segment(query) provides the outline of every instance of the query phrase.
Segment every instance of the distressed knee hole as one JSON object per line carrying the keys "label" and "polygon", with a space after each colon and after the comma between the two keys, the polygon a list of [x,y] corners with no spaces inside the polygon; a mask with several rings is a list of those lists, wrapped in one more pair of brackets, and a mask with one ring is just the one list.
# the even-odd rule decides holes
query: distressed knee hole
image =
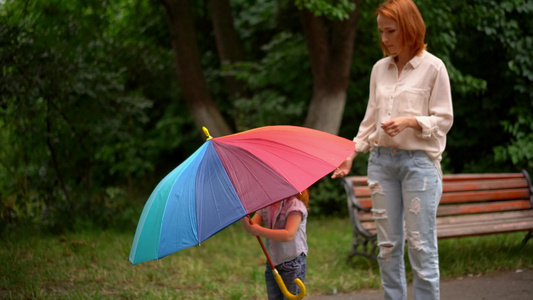
{"label": "distressed knee hole", "polygon": [[419,232],[409,232],[408,235],[408,239],[410,247],[411,248],[419,251],[423,249],[423,244],[420,238],[420,236]]}
{"label": "distressed knee hole", "polygon": [[373,217],[375,220],[380,219],[387,219],[387,215],[386,210],[382,209],[372,209],[371,212],[372,210]]}
{"label": "distressed knee hole", "polygon": [[380,184],[377,182],[373,181],[369,181],[368,184],[371,194],[383,194],[382,188]]}
{"label": "distressed knee hole", "polygon": [[380,252],[379,256],[384,259],[389,260],[392,258],[392,253],[394,246],[392,243],[388,242],[382,242],[384,243],[379,243]]}
{"label": "distressed knee hole", "polygon": [[419,213],[420,209],[420,200],[419,198],[415,198],[411,201],[410,206],[410,212],[411,212],[416,215]]}

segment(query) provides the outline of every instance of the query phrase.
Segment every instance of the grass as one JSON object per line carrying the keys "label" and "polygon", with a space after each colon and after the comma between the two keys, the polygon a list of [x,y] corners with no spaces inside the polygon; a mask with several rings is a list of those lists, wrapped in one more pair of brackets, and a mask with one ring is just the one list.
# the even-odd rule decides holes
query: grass
{"label": "grass", "polygon": [[[15,233],[2,237],[0,247],[0,299],[235,299],[265,299],[263,276],[265,265],[264,255],[256,239],[245,233],[238,223],[227,228],[199,246],[189,248],[159,260],[132,265],[127,261],[134,232],[94,231],[66,234],[62,236],[39,235],[31,232]],[[308,241],[310,249],[306,282],[309,296],[332,294],[334,290],[340,293],[348,293],[367,288],[379,288],[380,282],[377,263],[361,257],[346,261],[350,248],[352,234],[348,219],[310,219],[308,225]],[[443,240],[439,241],[442,279],[473,275],[494,273],[503,270],[533,268],[533,241],[522,247],[521,242],[525,233],[518,233]]]}

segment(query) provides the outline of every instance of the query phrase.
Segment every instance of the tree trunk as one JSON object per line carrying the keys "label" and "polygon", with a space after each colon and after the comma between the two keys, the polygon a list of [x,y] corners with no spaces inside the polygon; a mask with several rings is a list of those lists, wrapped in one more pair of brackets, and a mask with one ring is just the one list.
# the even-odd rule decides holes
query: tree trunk
{"label": "tree trunk", "polygon": [[186,104],[193,117],[199,130],[203,126],[207,127],[213,137],[223,136],[232,133],[232,131],[216,106],[208,90],[205,78],[202,70],[194,22],[193,9],[191,0],[160,0],[166,9],[171,33],[171,41],[177,66],[177,71]]}
{"label": "tree trunk", "polygon": [[301,19],[310,59],[313,79],[313,94],[304,126],[320,130],[334,134],[338,134],[341,123],[345,105],[351,65],[352,61],[357,18],[359,9],[358,2],[356,10],[350,14],[349,19],[342,21],[332,21],[316,16],[310,11],[305,9],[301,11]]}
{"label": "tree trunk", "polygon": [[[243,49],[236,30],[234,26],[233,18],[229,0],[209,0],[208,5],[213,25],[219,58],[222,65],[243,61],[244,60]],[[244,93],[242,83],[232,76],[225,76],[225,79],[229,94],[236,98],[244,96]]]}

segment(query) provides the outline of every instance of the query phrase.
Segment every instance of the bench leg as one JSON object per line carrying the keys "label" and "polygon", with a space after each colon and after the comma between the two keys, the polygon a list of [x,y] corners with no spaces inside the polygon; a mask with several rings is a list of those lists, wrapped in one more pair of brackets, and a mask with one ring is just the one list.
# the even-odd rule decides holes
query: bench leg
{"label": "bench leg", "polygon": [[[353,242],[352,245],[352,249],[346,261],[350,261],[352,257],[356,255],[360,255],[376,261],[377,261],[377,253],[378,249],[376,236],[368,237],[358,233],[354,232]],[[361,248],[361,251],[358,249]]]}
{"label": "bench leg", "polygon": [[522,242],[522,246],[525,246],[530,238],[533,237],[533,231],[529,231],[527,235],[525,237]]}

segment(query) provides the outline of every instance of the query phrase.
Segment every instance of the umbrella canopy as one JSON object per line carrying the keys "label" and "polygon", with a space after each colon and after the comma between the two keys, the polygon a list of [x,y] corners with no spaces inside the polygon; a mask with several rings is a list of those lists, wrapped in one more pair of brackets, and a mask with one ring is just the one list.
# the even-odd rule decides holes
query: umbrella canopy
{"label": "umbrella canopy", "polygon": [[161,258],[188,247],[199,244],[231,224],[251,213],[304,190],[339,166],[355,149],[355,142],[324,132],[299,126],[266,126],[222,137],[214,138],[208,137],[207,141],[193,154],[161,180],[148,199],[141,215],[134,238],[129,259],[134,264]]}

